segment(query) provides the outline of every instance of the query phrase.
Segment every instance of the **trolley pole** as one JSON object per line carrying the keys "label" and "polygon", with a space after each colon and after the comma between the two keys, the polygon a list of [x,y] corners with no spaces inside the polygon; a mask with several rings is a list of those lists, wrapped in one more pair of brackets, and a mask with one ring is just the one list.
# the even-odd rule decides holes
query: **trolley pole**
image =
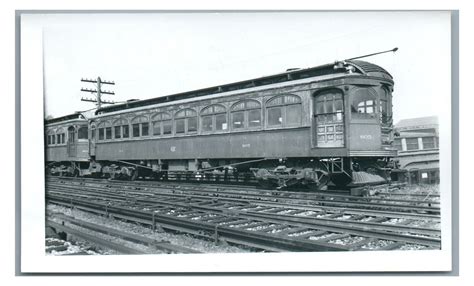
{"label": "trolley pole", "polygon": [[103,80],[99,77],[96,78],[98,79],[86,79],[82,78],[81,81],[84,82],[94,83],[96,85],[96,89],[82,88],[81,87],[81,91],[86,92],[95,93],[95,99],[93,98],[81,98],[81,101],[85,101],[92,102],[96,103],[98,109],[101,108],[102,104],[113,104],[116,102],[106,100],[102,100],[102,94],[107,94],[114,95],[116,94],[112,91],[102,90],[102,85],[106,84],[110,85],[114,85],[116,84],[112,81],[107,81]]}

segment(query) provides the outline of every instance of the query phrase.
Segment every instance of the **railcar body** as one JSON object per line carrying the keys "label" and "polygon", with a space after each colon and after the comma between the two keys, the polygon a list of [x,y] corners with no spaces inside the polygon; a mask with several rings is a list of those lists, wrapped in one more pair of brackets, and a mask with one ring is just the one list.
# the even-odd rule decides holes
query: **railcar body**
{"label": "railcar body", "polygon": [[66,174],[79,175],[79,170],[89,165],[90,159],[88,133],[88,121],[80,114],[69,115],[45,121],[45,161],[47,165],[47,171],[53,174]]}
{"label": "railcar body", "polygon": [[98,109],[95,116],[89,120],[89,152],[91,164],[100,165],[101,171],[112,176],[121,175],[126,177],[153,176],[164,178],[171,172],[242,172],[252,171],[261,182],[277,183],[280,187],[295,182],[310,182],[320,185],[330,179],[337,184],[381,181],[387,162],[397,153],[392,146],[392,102],[393,80],[391,75],[381,67],[364,61],[347,61],[306,69],[300,69],[265,77],[184,93],[115,105]]}

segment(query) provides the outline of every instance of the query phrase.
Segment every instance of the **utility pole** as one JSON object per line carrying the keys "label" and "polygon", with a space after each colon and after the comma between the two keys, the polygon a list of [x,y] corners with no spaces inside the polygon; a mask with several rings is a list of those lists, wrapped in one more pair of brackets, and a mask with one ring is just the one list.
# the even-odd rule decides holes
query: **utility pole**
{"label": "utility pole", "polygon": [[96,84],[96,89],[81,88],[81,91],[93,93],[96,93],[96,97],[95,99],[91,98],[81,98],[81,101],[95,102],[97,106],[97,108],[101,108],[102,104],[113,104],[116,102],[106,100],[102,100],[102,94],[109,94],[113,95],[116,94],[112,91],[110,91],[102,90],[102,85],[105,84],[111,85],[115,85],[116,84],[112,81],[107,81],[103,80],[99,77],[96,78],[98,79],[86,79],[82,78],[81,81],[83,82],[87,82]]}

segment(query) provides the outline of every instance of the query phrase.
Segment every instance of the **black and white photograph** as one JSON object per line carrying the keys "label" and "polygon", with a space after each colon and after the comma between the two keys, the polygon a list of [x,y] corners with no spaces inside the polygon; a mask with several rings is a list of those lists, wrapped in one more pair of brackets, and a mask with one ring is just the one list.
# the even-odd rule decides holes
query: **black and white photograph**
{"label": "black and white photograph", "polygon": [[33,121],[34,127],[20,130],[29,143],[22,150],[22,158],[34,159],[34,168],[22,176],[22,268],[29,272],[235,272],[406,271],[450,271],[451,263],[452,226],[451,129],[451,11],[161,11],[142,13],[25,13],[21,15],[21,72],[22,102],[28,100],[22,112],[22,125]]}

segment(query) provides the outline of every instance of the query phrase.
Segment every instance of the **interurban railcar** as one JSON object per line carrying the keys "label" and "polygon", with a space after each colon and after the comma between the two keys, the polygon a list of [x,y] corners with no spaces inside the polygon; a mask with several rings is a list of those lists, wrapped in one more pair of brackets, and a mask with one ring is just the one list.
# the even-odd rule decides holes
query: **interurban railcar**
{"label": "interurban railcar", "polygon": [[[297,183],[313,185],[319,188],[325,185],[329,180],[338,185],[374,183],[382,181],[387,175],[387,168],[391,158],[397,154],[393,147],[392,104],[393,78],[385,69],[372,63],[356,60],[349,60],[311,68],[292,70],[274,75],[182,93],[143,100],[137,100],[98,109],[92,117],[79,123],[55,120],[46,122],[47,132],[61,132],[54,126],[75,132],[66,131],[66,138],[60,144],[69,151],[88,141],[88,154],[79,153],[89,160],[87,164],[70,164],[77,174],[93,174],[133,178],[144,176],[166,179],[172,174],[183,174],[186,178],[200,176],[211,178],[216,174],[233,175],[252,172],[261,183],[282,186]],[[52,141],[47,148],[47,161],[54,166],[59,159],[54,153],[61,150]],[[80,132],[81,128],[87,128],[87,136]]]}

